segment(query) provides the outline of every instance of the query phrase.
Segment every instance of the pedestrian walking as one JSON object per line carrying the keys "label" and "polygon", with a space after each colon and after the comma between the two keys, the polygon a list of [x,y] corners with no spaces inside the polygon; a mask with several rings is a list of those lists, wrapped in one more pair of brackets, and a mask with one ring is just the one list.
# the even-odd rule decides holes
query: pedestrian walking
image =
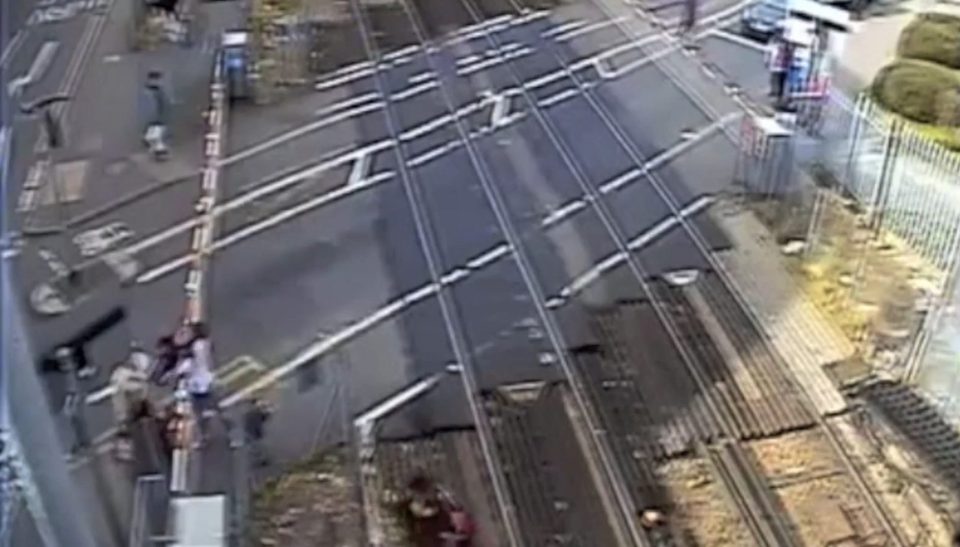
{"label": "pedestrian walking", "polygon": [[195,447],[202,446],[207,439],[206,417],[213,404],[213,374],[197,360],[191,348],[186,348],[181,351],[180,360],[175,373],[183,380],[183,387],[190,398],[195,422],[198,426],[199,437],[195,443]]}
{"label": "pedestrian walking", "polygon": [[684,0],[684,13],[681,25],[681,30],[683,34],[688,34],[694,27],[697,21],[698,0]]}
{"label": "pedestrian walking", "polygon": [[255,398],[250,401],[250,405],[244,416],[244,428],[245,440],[249,447],[250,457],[256,467],[263,467],[269,464],[269,457],[263,446],[263,442],[266,432],[266,426],[271,414],[271,410],[265,401],[259,398]]}
{"label": "pedestrian walking", "polygon": [[156,360],[153,370],[152,379],[158,383],[164,383],[169,376],[173,373],[177,365],[178,359],[178,351],[172,336],[162,336],[155,342]]}
{"label": "pedestrian walking", "polygon": [[170,103],[169,94],[163,84],[163,77],[161,72],[157,70],[151,70],[148,75],[144,90],[145,133],[144,138],[146,145],[155,158],[162,159],[166,157],[168,153],[167,138]]}
{"label": "pedestrian walking", "polygon": [[219,408],[214,391],[214,367],[213,352],[206,323],[198,322],[188,326],[186,333],[178,331],[179,339],[175,339],[175,343],[185,343],[181,350],[181,357],[175,373],[184,380],[184,386],[192,401],[193,410],[200,434],[198,445],[202,445],[207,437],[207,420],[214,415],[219,416],[225,430],[229,434],[230,424]]}
{"label": "pedestrian walking", "polygon": [[131,459],[131,437],[133,427],[139,419],[153,416],[149,399],[149,356],[141,351],[133,351],[130,356],[115,367],[110,379],[110,384],[113,389],[112,403],[117,433],[116,455],[121,459]]}
{"label": "pedestrian walking", "polygon": [[789,44],[781,34],[775,33],[768,42],[765,54],[767,68],[770,74],[770,86],[769,95],[778,103],[782,100],[790,63],[789,58]]}

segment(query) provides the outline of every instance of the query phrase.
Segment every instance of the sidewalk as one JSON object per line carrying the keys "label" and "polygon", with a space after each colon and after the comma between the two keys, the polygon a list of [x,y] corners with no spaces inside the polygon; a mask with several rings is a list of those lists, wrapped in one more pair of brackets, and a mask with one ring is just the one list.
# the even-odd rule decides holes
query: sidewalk
{"label": "sidewalk", "polygon": [[960,3],[948,0],[877,0],[876,4],[868,10],[867,17],[848,38],[844,49],[844,53],[835,69],[835,84],[849,96],[854,97],[871,83],[875,74],[895,57],[897,45],[901,31],[918,13],[929,12],[938,12],[960,15]]}

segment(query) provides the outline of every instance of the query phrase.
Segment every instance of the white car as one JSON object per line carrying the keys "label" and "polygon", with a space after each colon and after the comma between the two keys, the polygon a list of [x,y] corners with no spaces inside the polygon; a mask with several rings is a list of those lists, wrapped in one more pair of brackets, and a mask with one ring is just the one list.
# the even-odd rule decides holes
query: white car
{"label": "white car", "polygon": [[81,233],[74,237],[73,241],[79,247],[81,255],[85,257],[95,256],[99,255],[123,241],[132,237],[134,232],[124,223],[120,222],[114,222],[99,228],[89,230]]}

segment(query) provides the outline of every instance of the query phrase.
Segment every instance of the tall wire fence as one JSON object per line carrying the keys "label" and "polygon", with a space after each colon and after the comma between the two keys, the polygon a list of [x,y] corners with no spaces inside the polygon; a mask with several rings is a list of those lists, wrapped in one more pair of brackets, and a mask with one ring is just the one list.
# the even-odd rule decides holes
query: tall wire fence
{"label": "tall wire fence", "polygon": [[[956,364],[960,358],[960,345],[956,341],[960,318],[957,313],[957,275],[960,268],[960,152],[952,150],[925,134],[921,128],[890,114],[864,93],[852,102],[835,90],[824,101],[818,124],[805,126],[797,139],[799,161],[825,183],[812,201],[811,252],[816,253],[828,249],[854,265],[847,314],[851,317],[867,306],[888,306],[891,295],[905,285],[904,292],[913,292],[897,305],[913,318],[911,325],[894,334],[906,341],[891,359],[901,362],[903,378],[917,383],[953,422],[960,423],[960,377]],[[889,333],[899,329],[875,321],[870,327],[885,329]],[[884,310],[880,318],[891,315]]]}

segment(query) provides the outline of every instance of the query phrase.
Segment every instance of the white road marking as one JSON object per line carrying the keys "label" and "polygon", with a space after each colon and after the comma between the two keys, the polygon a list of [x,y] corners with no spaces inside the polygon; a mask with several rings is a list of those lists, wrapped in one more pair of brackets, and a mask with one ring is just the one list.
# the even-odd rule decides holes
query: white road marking
{"label": "white road marking", "polygon": [[557,209],[548,214],[541,222],[541,227],[546,228],[561,221],[586,207],[586,203],[581,199],[576,199]]}
{"label": "white road marking", "polygon": [[[268,139],[222,159],[221,165],[228,165],[260,153],[312,132],[353,117],[367,114],[383,108],[383,103],[378,101],[347,110],[338,111],[334,116],[314,121]],[[574,62],[570,68],[577,70],[595,66],[597,59],[632,49],[649,41],[660,39],[659,33],[634,42],[627,42]],[[433,130],[445,123],[450,123],[453,119],[446,115],[401,133],[400,140],[409,140]],[[563,67],[530,80],[524,84],[525,89],[532,90],[566,78],[567,74]],[[507,97],[521,94],[520,88],[506,88],[499,93]],[[615,72],[606,71],[609,78],[616,78],[635,68],[632,66],[627,70],[622,69]],[[461,116],[467,115],[477,108],[477,104],[473,103],[457,112]],[[637,66],[651,62],[652,58],[637,60]],[[516,55],[528,51],[528,47],[510,52]],[[498,63],[505,61],[502,57],[487,60],[482,62],[494,61]],[[668,48],[660,54],[661,57],[673,50]],[[473,70],[477,65],[462,70]]]}
{"label": "white road marking", "polygon": [[575,87],[562,90],[548,97],[538,101],[538,105],[543,108],[548,108],[556,104],[576,96],[580,94],[580,90]]}
{"label": "white road marking", "polygon": [[[353,184],[341,186],[332,191],[323,194],[262,220],[246,226],[215,241],[210,247],[210,252],[217,252],[259,233],[312,210],[383,183],[395,176],[393,171],[380,172],[369,179],[359,181]],[[194,253],[187,253],[144,272],[138,276],[136,281],[139,285],[152,282],[190,264],[194,257]]]}
{"label": "white road marking", "polygon": [[471,54],[466,56],[459,58],[455,61],[455,65],[459,67],[479,62],[483,60],[483,56],[476,54]]}
{"label": "white road marking", "polygon": [[444,114],[426,122],[414,128],[406,130],[400,133],[398,137],[400,141],[410,141],[433,131],[453,121],[453,117],[449,114]]}
{"label": "white road marking", "polygon": [[107,5],[107,0],[74,0],[64,4],[38,7],[31,13],[26,22],[27,27],[60,22],[68,20],[85,13]]}
{"label": "white road marking", "polygon": [[[598,279],[605,273],[626,262],[629,256],[623,252],[617,252],[608,256],[579,275],[559,291],[559,295],[548,300],[548,307],[558,307],[568,300],[572,296],[580,292]],[[674,227],[680,224],[680,219],[676,216],[671,215],[629,241],[628,247],[632,252],[645,247]],[[680,218],[686,218],[697,213],[715,201],[712,196],[702,196],[684,207],[679,212]]]}
{"label": "white road marking", "polygon": [[522,47],[499,55],[495,57],[489,58],[471,65],[460,68],[456,72],[458,76],[467,76],[514,59],[522,57],[533,53],[532,49],[528,47]]}
{"label": "white road marking", "polygon": [[510,252],[510,247],[506,242],[495,247],[475,258],[467,262],[467,267],[474,270],[482,268],[492,262],[497,260]]}
{"label": "white road marking", "polygon": [[394,93],[390,98],[394,101],[401,101],[422,93],[429,91],[438,87],[438,81],[429,81]]}
{"label": "white road marking", "polygon": [[646,171],[646,165],[643,169],[633,168],[624,173],[612,180],[600,186],[599,190],[601,194],[606,194],[615,190],[616,190],[642,176]]}
{"label": "white road marking", "polygon": [[31,65],[26,77],[29,85],[40,81],[50,66],[57,52],[59,51],[60,43],[56,41],[46,41],[41,47],[39,52]]}
{"label": "white road marking", "polygon": [[602,21],[595,22],[589,25],[579,27],[566,32],[560,33],[555,37],[555,40],[560,41],[567,41],[580,36],[599,30],[601,30],[627,20],[625,17],[620,16],[613,19],[606,19]]}
{"label": "white road marking", "polygon": [[22,30],[16,33],[4,49],[2,55],[0,55],[0,68],[4,67],[8,61],[18,49],[24,38],[25,34]]}
{"label": "white road marking", "polygon": [[[272,193],[278,192],[302,180],[354,161],[361,156],[374,154],[395,145],[392,140],[387,139],[340,155],[322,163],[266,184],[217,206],[212,212],[215,217],[254,201]],[[392,175],[381,173],[369,180],[339,188],[276,215],[224,238],[220,243],[214,244],[213,250],[217,250],[296,216],[303,212],[326,204],[384,181]],[[191,229],[200,222],[197,218],[192,218],[117,251],[132,256]],[[698,136],[664,152],[645,164],[644,169],[652,169],[680,153],[727,122],[737,118],[740,113],[730,114],[698,131]],[[138,278],[137,283],[147,283],[173,272],[189,264],[193,256],[187,255],[168,262],[141,274]],[[415,168],[461,146],[460,141],[454,140],[409,160],[408,165]],[[635,174],[629,173],[602,185],[601,192],[606,193],[622,186],[644,172],[639,171]],[[580,206],[570,206],[570,211],[550,213],[552,217],[546,225],[554,224],[579,210]],[[524,118],[524,113],[518,112],[502,120],[500,128]],[[480,103],[489,101],[490,94],[486,94],[479,102],[461,108],[461,113],[476,110]],[[423,125],[437,127],[452,120],[448,114]],[[476,132],[482,134],[491,132],[496,128],[488,127]],[[427,132],[418,130],[416,136]]]}
{"label": "white road marking", "polygon": [[510,106],[509,98],[501,94],[493,97],[493,108],[491,114],[491,125],[494,127],[498,127],[502,126],[507,118],[508,110]]}
{"label": "white road marking", "polygon": [[430,70],[426,70],[412,75],[408,78],[408,82],[413,85],[429,80],[436,78],[436,73]]}
{"label": "white road marking", "polygon": [[[255,381],[224,398],[220,403],[221,408],[228,408],[256,393],[276,383],[306,364],[312,362],[377,325],[394,317],[417,302],[432,296],[438,292],[439,288],[436,283],[429,283],[391,301],[354,323],[317,341],[299,352],[293,359],[270,370]],[[508,254],[509,246],[503,243],[468,263],[480,263],[488,265]],[[462,270],[465,274],[456,274],[460,280],[474,272],[456,268],[444,276],[444,278]],[[471,265],[471,270],[479,269]]]}
{"label": "white road marking", "polygon": [[347,181],[347,185],[354,185],[365,179],[370,167],[372,158],[370,153],[365,153],[356,157],[352,167]]}
{"label": "white road marking", "polygon": [[418,167],[440,157],[461,146],[461,142],[457,140],[454,140],[429,150],[407,161],[407,165],[414,168]]}
{"label": "white road marking", "polygon": [[553,26],[541,33],[541,36],[545,38],[550,38],[582,27],[587,25],[587,21],[578,19],[579,20],[573,20]]}
{"label": "white road marking", "polygon": [[312,122],[275,136],[225,158],[221,161],[220,165],[225,166],[263,152],[291,140],[347,119],[376,111],[382,108],[384,103],[382,101],[379,101],[341,112],[333,116]]}
{"label": "white road marking", "polygon": [[440,279],[441,284],[445,285],[449,285],[461,280],[469,276],[472,271],[464,269],[458,268],[451,272],[442,276]]}
{"label": "white road marking", "polygon": [[362,104],[381,99],[379,93],[372,92],[355,96],[335,103],[326,107],[316,110],[315,114],[319,116],[324,116],[332,114],[355,107]]}
{"label": "white road marking", "polygon": [[345,74],[341,76],[332,77],[316,83],[314,87],[316,91],[324,91],[361,79],[371,76],[375,73],[374,68],[370,67],[362,68]]}
{"label": "white road marking", "polygon": [[22,213],[31,211],[35,209],[37,204],[37,195],[43,179],[49,167],[47,160],[39,160],[31,166],[23,183],[18,201],[17,211]]}
{"label": "white road marking", "polygon": [[385,60],[394,60],[400,58],[409,56],[414,54],[420,51],[420,45],[410,45],[394,51],[385,54],[381,57]]}
{"label": "white road marking", "polygon": [[40,257],[57,277],[66,278],[69,274],[70,270],[64,262],[59,257],[56,253],[45,248],[39,248],[37,252]]}

